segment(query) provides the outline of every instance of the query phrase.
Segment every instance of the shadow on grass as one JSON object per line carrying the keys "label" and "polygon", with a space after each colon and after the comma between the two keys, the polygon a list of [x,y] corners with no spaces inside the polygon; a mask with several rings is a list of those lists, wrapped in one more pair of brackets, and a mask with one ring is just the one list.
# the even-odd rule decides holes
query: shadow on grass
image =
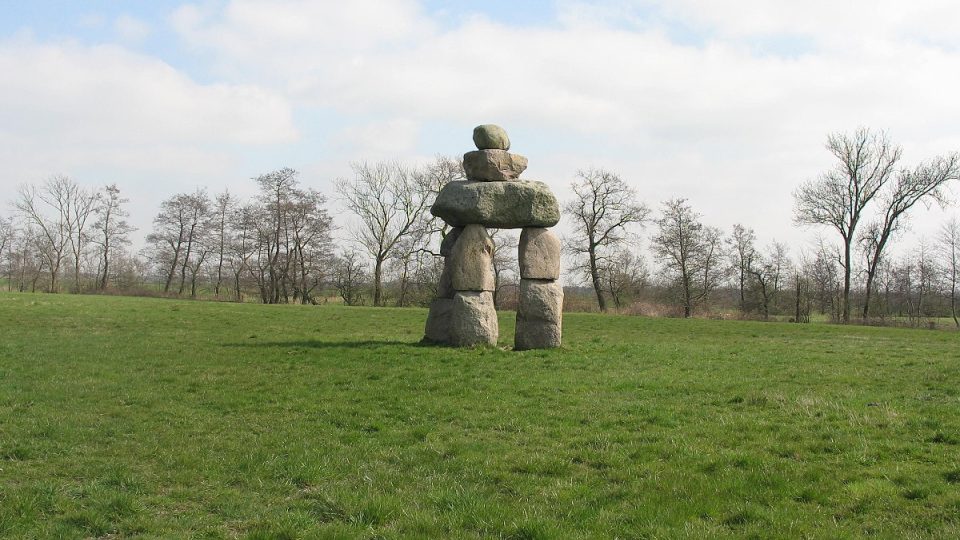
{"label": "shadow on grass", "polygon": [[438,346],[432,343],[391,340],[326,341],[318,340],[299,340],[297,341],[275,341],[240,343],[225,343],[224,347],[251,348],[314,348],[318,349],[335,348],[360,349],[370,349],[388,346],[431,347]]}

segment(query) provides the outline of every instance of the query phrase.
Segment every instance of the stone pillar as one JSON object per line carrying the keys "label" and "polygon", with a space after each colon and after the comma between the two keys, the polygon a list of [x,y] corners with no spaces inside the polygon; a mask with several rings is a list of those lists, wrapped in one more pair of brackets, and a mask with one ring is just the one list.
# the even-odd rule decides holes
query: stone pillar
{"label": "stone pillar", "polygon": [[425,328],[424,341],[432,343],[445,344],[450,344],[450,316],[452,311],[455,292],[452,285],[451,276],[451,257],[454,246],[463,228],[454,226],[445,236],[440,247],[440,253],[444,260],[444,265],[438,285],[436,298],[431,302]]}
{"label": "stone pillar", "polygon": [[441,254],[445,256],[444,268],[438,288],[438,298],[431,303],[425,331],[425,339],[431,342],[461,346],[472,346],[484,344],[495,345],[499,336],[499,327],[492,294],[495,286],[493,267],[493,242],[483,225],[470,224],[462,228],[454,228],[447,236],[441,246]]}
{"label": "stone pillar", "polygon": [[562,285],[558,282],[560,271],[560,241],[549,229],[537,227],[524,227],[520,236],[518,256],[521,276],[519,302],[517,314],[514,350],[553,348],[560,347],[562,340],[562,317],[563,295]]}

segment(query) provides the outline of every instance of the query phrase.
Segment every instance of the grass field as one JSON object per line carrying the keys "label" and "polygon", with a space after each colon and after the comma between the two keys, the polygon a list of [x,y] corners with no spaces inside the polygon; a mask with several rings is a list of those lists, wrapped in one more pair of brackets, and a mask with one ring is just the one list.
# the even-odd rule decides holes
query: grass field
{"label": "grass field", "polygon": [[[13,538],[136,537],[346,538],[449,537],[481,538],[837,537],[960,538],[960,333],[860,327],[645,318],[571,314],[565,318],[565,349],[517,353],[499,349],[455,350],[417,345],[426,311],[413,309],[239,305],[135,298],[0,293],[0,536]],[[512,313],[501,315],[501,345],[512,343]]]}

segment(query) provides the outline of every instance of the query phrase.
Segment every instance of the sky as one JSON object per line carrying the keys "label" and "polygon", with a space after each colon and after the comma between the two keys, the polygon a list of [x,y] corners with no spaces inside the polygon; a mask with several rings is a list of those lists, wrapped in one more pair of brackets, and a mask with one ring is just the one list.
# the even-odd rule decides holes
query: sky
{"label": "sky", "polygon": [[[578,170],[598,167],[620,174],[654,210],[665,199],[685,196],[707,224],[729,231],[735,222],[755,228],[761,245],[776,239],[799,249],[809,248],[818,234],[833,241],[832,231],[794,226],[792,191],[835,164],[824,146],[829,133],[850,132],[861,126],[884,131],[904,148],[904,167],[960,148],[960,3],[949,1],[703,0],[513,1],[361,0],[348,2],[283,0],[19,2],[5,0],[0,21],[0,216],[10,215],[17,187],[62,173],[91,188],[115,182],[128,199],[138,242],[145,236],[163,198],[201,188],[252,196],[255,176],[286,166],[300,170],[302,184],[323,191],[341,222],[333,181],[351,175],[351,161],[397,160],[413,164],[472,150],[472,127],[495,122],[509,131],[513,151],[530,159],[524,178],[546,181],[564,201]],[[902,248],[932,236],[947,217],[959,211],[954,207],[917,209]],[[952,200],[960,199],[960,186],[952,186]]]}

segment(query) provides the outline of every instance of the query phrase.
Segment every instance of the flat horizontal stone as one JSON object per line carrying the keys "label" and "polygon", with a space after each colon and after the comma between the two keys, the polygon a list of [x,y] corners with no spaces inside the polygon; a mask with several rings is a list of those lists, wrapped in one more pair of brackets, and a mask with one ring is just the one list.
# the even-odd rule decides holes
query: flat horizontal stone
{"label": "flat horizontal stone", "polygon": [[537,181],[481,182],[468,180],[449,182],[439,193],[431,209],[433,215],[442,219],[451,226],[460,227],[469,224],[475,224],[496,228],[551,227],[557,224],[560,218],[560,209],[557,199],[545,183]]}
{"label": "flat horizontal stone", "polygon": [[463,166],[465,174],[468,180],[481,181],[509,181],[517,179],[527,167],[528,161],[526,157],[503,150],[488,149],[468,152],[463,155]]}

